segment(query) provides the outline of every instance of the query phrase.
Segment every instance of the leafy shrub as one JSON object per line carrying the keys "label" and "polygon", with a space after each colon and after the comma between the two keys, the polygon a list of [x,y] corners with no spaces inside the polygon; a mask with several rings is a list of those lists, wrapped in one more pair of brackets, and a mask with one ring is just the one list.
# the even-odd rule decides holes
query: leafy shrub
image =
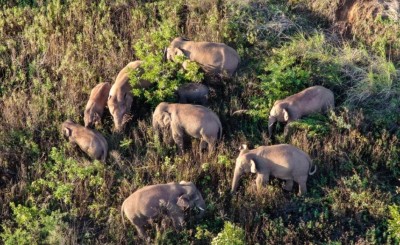
{"label": "leafy shrub", "polygon": [[0,235],[5,245],[22,244],[52,244],[63,243],[64,239],[63,234],[67,226],[62,219],[66,215],[58,210],[50,212],[47,208],[40,208],[34,205],[30,207],[21,205],[16,205],[12,202],[10,205],[14,215],[17,227],[16,229],[13,229],[4,224],[2,226],[4,232]]}
{"label": "leafy shrub", "polygon": [[[81,204],[78,197],[74,195],[77,181],[81,181],[86,182],[87,188],[94,190],[99,190],[104,184],[104,180],[102,174],[104,170],[104,165],[98,161],[95,161],[91,164],[86,166],[71,158],[67,158],[63,152],[63,151],[56,148],[52,148],[50,155],[52,162],[49,162],[45,165],[46,173],[45,177],[33,181],[30,188],[35,193],[40,193],[45,190],[51,193],[56,201],[60,201],[65,204],[74,207]],[[71,214],[76,214],[76,210],[73,208]],[[97,199],[102,196],[96,195]]]}
{"label": "leafy shrub", "polygon": [[390,234],[390,235],[394,240],[396,243],[400,243],[400,208],[396,205],[391,205],[390,207],[389,205],[390,218],[388,221],[388,230]]}
{"label": "leafy shrub", "polygon": [[164,60],[165,53],[164,52],[172,40],[178,36],[178,33],[176,29],[176,23],[172,20],[168,19],[161,22],[159,26],[149,31],[140,39],[136,43],[134,47],[137,57],[144,62],[141,71],[132,71],[130,74],[130,82],[133,86],[138,83],[141,79],[149,81],[155,84],[154,86],[148,89],[133,89],[134,96],[143,96],[147,103],[154,107],[162,101],[174,101],[174,92],[178,89],[180,85],[186,82],[201,82],[203,78],[203,74],[200,70],[200,68],[195,62],[188,62],[187,70],[182,68],[182,64],[185,60],[182,56],[177,63]]}
{"label": "leafy shrub", "polygon": [[214,238],[213,239],[211,243],[213,245],[226,245],[230,244],[235,245],[242,245],[246,244],[245,241],[245,233],[243,229],[235,225],[228,221],[224,222],[224,227],[222,231]]}

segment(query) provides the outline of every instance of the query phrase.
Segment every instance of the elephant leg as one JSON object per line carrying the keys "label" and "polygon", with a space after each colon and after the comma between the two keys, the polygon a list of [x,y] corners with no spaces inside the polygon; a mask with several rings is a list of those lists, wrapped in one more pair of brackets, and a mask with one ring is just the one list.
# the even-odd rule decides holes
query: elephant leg
{"label": "elephant leg", "polygon": [[142,220],[143,219],[137,218],[133,218],[131,221],[132,224],[136,227],[139,237],[144,238],[146,238],[145,230],[144,229],[144,225],[147,223]]}
{"label": "elephant leg", "polygon": [[288,191],[292,191],[293,185],[293,179],[288,179],[288,181],[287,179],[283,188],[284,190]]}
{"label": "elephant leg", "polygon": [[201,138],[200,145],[200,151],[201,153],[205,151],[207,149],[207,145],[208,145],[207,141],[206,141],[202,139]]}
{"label": "elephant leg", "polygon": [[184,149],[184,138],[183,140],[184,135],[183,131],[178,127],[180,126],[172,125],[171,126],[172,132],[172,136],[175,142],[178,146],[179,151],[182,153],[183,153]]}
{"label": "elephant leg", "polygon": [[269,175],[259,174],[258,173],[256,180],[257,191],[260,191],[262,187],[266,187],[269,181]]}
{"label": "elephant leg", "polygon": [[307,181],[307,176],[303,176],[295,178],[295,180],[299,185],[299,194],[300,196],[306,193],[307,191],[306,183]]}

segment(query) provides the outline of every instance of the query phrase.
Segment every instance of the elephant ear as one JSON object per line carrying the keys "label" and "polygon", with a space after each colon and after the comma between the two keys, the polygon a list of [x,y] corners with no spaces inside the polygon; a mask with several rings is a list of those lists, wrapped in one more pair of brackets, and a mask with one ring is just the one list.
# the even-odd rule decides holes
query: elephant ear
{"label": "elephant ear", "polygon": [[252,159],[250,161],[251,165],[251,169],[250,167],[251,173],[257,173],[257,169],[255,161]]}
{"label": "elephant ear", "polygon": [[171,122],[171,117],[169,113],[165,112],[164,112],[162,117],[163,125],[166,126],[170,124]]}
{"label": "elephant ear", "polygon": [[70,137],[72,133],[72,130],[70,128],[66,127],[64,127],[63,132],[66,137]]}
{"label": "elephant ear", "polygon": [[185,210],[186,209],[190,207],[189,196],[185,194],[184,194],[180,196],[177,201],[177,205],[183,209]]}
{"label": "elephant ear", "polygon": [[289,119],[290,118],[289,113],[286,107],[285,109],[284,107],[283,112],[284,121],[287,122]]}
{"label": "elephant ear", "polygon": [[182,50],[178,48],[175,48],[175,55],[177,56],[181,55],[184,56],[184,54]]}

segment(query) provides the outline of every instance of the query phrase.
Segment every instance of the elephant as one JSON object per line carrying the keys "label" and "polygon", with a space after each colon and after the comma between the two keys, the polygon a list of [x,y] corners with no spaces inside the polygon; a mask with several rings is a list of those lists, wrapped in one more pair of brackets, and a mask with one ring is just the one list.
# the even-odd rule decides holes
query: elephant
{"label": "elephant", "polygon": [[92,127],[97,123],[101,121],[101,118],[103,114],[104,109],[107,103],[107,98],[110,91],[111,86],[108,82],[104,82],[95,86],[91,91],[89,99],[84,112],[84,121],[85,127]]}
{"label": "elephant", "polygon": [[[107,103],[109,109],[114,121],[115,129],[118,132],[122,130],[127,118],[130,111],[133,100],[132,88],[131,84],[129,82],[129,71],[131,70],[138,69],[142,65],[142,61],[137,60],[126,65],[119,73],[114,84],[111,87]],[[140,80],[138,84],[133,87],[134,88],[149,88],[151,85],[151,83],[145,80]]]}
{"label": "elephant", "polygon": [[196,207],[199,209],[199,213],[196,218],[200,219],[204,214],[206,207],[205,202],[200,192],[192,182],[182,181],[180,183],[172,182],[165,184],[159,184],[147,186],[137,190],[123,201],[121,208],[121,216],[124,229],[125,229],[124,214],[128,219],[136,228],[140,237],[145,238],[146,237],[144,227],[151,219],[156,217],[164,207],[167,209],[167,215],[173,220],[173,225],[177,228],[181,228],[184,223],[184,215],[183,211],[187,209]]}
{"label": "elephant", "polygon": [[299,184],[299,195],[304,195],[307,191],[306,183],[307,181],[308,175],[313,175],[316,171],[317,168],[315,164],[313,172],[311,170],[313,166],[311,158],[303,151],[294,146],[287,144],[278,144],[280,145],[262,146],[252,150],[249,150],[246,145],[242,147],[236,162],[232,184],[231,193],[236,192],[241,175],[248,172],[257,173],[256,184],[258,192],[260,191],[262,186],[268,185],[269,175],[282,179],[286,181],[284,189],[288,191],[291,191],[293,187],[293,181]]}
{"label": "elephant", "polygon": [[282,100],[277,100],[274,104],[270,112],[268,123],[268,131],[270,136],[272,136],[273,127],[276,122],[284,122],[289,123],[293,121],[297,120],[304,116],[308,115],[312,113],[322,112],[324,113],[328,111],[329,109],[334,108],[334,96],[332,91],[322,86],[312,86],[300,92],[290,96]]}
{"label": "elephant", "polygon": [[223,43],[205,42],[196,42],[185,39],[181,37],[177,37],[171,42],[169,46],[166,50],[166,59],[176,61],[175,56],[180,55],[184,55],[191,61],[198,63],[206,73],[216,74],[225,77],[231,77],[235,71],[240,61],[240,58],[237,52],[232,48]]}
{"label": "elephant", "polygon": [[161,102],[156,108],[153,114],[152,121],[152,125],[154,130],[164,129],[170,127],[172,132],[172,136],[180,151],[183,152],[184,146],[184,137],[185,133],[195,138],[201,138],[200,147],[200,153],[205,147],[206,143],[210,154],[214,148],[216,141],[222,137],[222,125],[217,115],[209,109],[200,105],[180,104]]}
{"label": "elephant", "polygon": [[93,129],[87,128],[78,124],[74,123],[73,121],[69,119],[62,123],[62,131],[64,136],[68,138],[70,143],[78,145],[81,149],[83,151],[88,154],[91,158],[99,160],[105,163],[106,159],[108,150],[108,144],[106,140],[100,133]]}
{"label": "elephant", "polygon": [[198,103],[204,106],[208,105],[208,98],[209,90],[207,86],[203,84],[197,83],[188,83],[179,87],[179,88],[176,92],[177,95],[179,99],[179,103]]}

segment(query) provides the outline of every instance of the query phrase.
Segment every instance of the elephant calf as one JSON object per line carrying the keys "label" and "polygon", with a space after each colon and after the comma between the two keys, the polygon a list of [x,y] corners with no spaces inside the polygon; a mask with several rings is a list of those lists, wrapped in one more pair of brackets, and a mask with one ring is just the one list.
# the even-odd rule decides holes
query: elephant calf
{"label": "elephant calf", "polygon": [[167,209],[167,215],[171,217],[173,222],[174,226],[178,228],[182,227],[184,220],[184,215],[183,210],[188,208],[199,207],[200,212],[197,218],[201,218],[205,210],[206,206],[201,194],[192,182],[181,181],[180,183],[173,182],[166,184],[160,184],[147,186],[138,190],[125,199],[121,207],[121,215],[124,228],[125,226],[123,213],[136,228],[140,237],[145,238],[145,234],[144,227],[150,220],[158,215],[162,208]]}
{"label": "elephant calf", "polygon": [[[111,87],[107,103],[111,114],[113,118],[116,131],[121,131],[123,127],[126,122],[125,120],[130,111],[133,100],[132,87],[129,82],[129,71],[131,70],[138,69],[141,65],[143,61],[134,61],[126,65],[119,73],[114,84]],[[152,84],[149,82],[144,80],[140,80],[138,84],[133,88],[149,88]]]}
{"label": "elephant calf", "polygon": [[200,151],[204,150],[206,142],[208,145],[209,153],[212,151],[216,143],[217,139],[221,138],[222,134],[222,125],[217,115],[212,111],[204,106],[187,104],[173,104],[162,102],[156,108],[153,114],[152,123],[154,130],[164,129],[170,127],[172,132],[172,136],[175,142],[178,146],[181,152],[183,152],[184,146],[184,135],[187,134],[193,137],[201,139],[200,146]]}
{"label": "elephant calf", "polygon": [[208,105],[208,98],[209,90],[207,86],[203,84],[197,83],[188,83],[186,84],[185,84],[180,87],[179,88],[176,93],[179,99],[179,103],[198,103],[204,106]]}
{"label": "elephant calf", "polygon": [[173,40],[169,46],[166,51],[166,55],[168,60],[175,60],[175,56],[180,55],[184,55],[190,60],[198,63],[202,68],[205,72],[210,73],[231,77],[235,71],[239,63],[240,58],[237,52],[232,48],[223,43],[205,42],[198,42],[190,41],[181,37],[178,37]]}
{"label": "elephant calf", "polygon": [[85,127],[93,127],[95,123],[101,122],[101,118],[103,114],[104,109],[107,103],[107,98],[111,88],[109,83],[107,82],[103,82],[94,87],[91,91],[89,99],[84,112],[84,121]]}
{"label": "elephant calf", "polygon": [[322,86],[312,86],[300,92],[290,96],[282,100],[277,100],[272,108],[270,112],[268,124],[268,131],[270,136],[272,136],[273,127],[276,122],[284,122],[288,123],[299,119],[304,116],[314,113],[321,112],[325,112],[334,107],[334,96],[332,91]]}
{"label": "elephant calf", "polygon": [[286,190],[291,191],[293,187],[293,180],[299,184],[299,195],[305,194],[307,191],[306,184],[308,175],[313,175],[316,171],[316,167],[314,164],[314,170],[311,172],[312,165],[312,161],[308,155],[300,149],[288,144],[278,144],[280,145],[262,146],[249,151],[245,145],[241,150],[236,162],[231,192],[236,192],[240,178],[243,173],[253,172],[251,173],[257,173],[256,184],[259,191],[263,185],[268,185],[269,177],[271,175],[286,181],[284,188]]}
{"label": "elephant calf", "polygon": [[103,136],[98,132],[96,130],[90,129],[75,123],[70,120],[66,120],[62,125],[62,130],[63,134],[67,137],[72,144],[76,144],[86,153],[92,158],[105,162],[107,155],[108,150],[108,146],[107,142]]}

